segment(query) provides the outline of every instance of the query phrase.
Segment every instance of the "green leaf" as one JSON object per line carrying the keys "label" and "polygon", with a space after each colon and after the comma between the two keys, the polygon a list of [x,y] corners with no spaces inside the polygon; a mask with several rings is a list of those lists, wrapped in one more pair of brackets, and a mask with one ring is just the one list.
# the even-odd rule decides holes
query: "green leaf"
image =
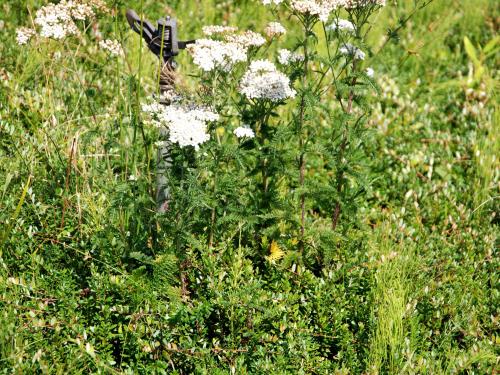
{"label": "green leaf", "polygon": [[496,49],[497,45],[500,40],[500,36],[496,36],[488,42],[485,46],[483,50],[484,54],[488,55],[490,52],[494,52]]}
{"label": "green leaf", "polygon": [[500,40],[500,37],[497,36],[491,40],[487,43],[483,50],[484,57],[482,58],[488,58],[497,54],[500,46],[498,45]]}
{"label": "green leaf", "polygon": [[485,72],[485,68],[483,66],[479,66],[475,71],[474,76],[474,80],[476,81],[480,81]]}
{"label": "green leaf", "polygon": [[478,58],[476,49],[466,35],[464,38],[464,44],[465,50],[470,59],[472,60],[475,65],[480,65],[480,61]]}

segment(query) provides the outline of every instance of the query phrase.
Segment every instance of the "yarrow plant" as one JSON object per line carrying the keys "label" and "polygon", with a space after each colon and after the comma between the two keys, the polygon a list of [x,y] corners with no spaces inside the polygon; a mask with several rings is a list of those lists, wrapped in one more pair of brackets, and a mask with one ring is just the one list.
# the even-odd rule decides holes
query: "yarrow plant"
{"label": "yarrow plant", "polygon": [[282,35],[286,34],[286,30],[283,26],[283,25],[278,22],[271,22],[266,26],[265,30],[265,34],[271,38],[278,37]]}
{"label": "yarrow plant", "polygon": [[115,56],[122,56],[124,53],[123,49],[119,41],[115,40],[105,39],[107,40],[102,40],[99,42],[99,46],[104,50],[108,52],[110,55]]}
{"label": "yarrow plant", "polygon": [[259,47],[263,45],[266,41],[262,35],[258,33],[251,31],[247,31],[242,34],[231,34],[227,35],[225,39],[229,42],[238,44],[246,48],[255,47]]}
{"label": "yarrow plant", "polygon": [[[364,64],[373,55],[366,38],[370,30],[371,17],[386,3],[380,0],[261,0],[262,4],[270,7],[274,18],[263,30],[241,30],[235,26],[210,25],[202,28],[205,36],[187,47],[200,83],[197,100],[205,106],[202,110],[176,103],[164,108],[158,104],[144,106],[152,124],[168,129],[168,139],[180,153],[178,178],[171,181],[172,191],[178,191],[177,199],[178,215],[185,210],[184,225],[205,234],[210,247],[223,240],[223,232],[239,233],[240,240],[267,252],[271,243],[277,248],[287,247],[290,254],[303,261],[307,251],[308,259],[330,259],[340,237],[348,239],[359,200],[368,183],[363,170],[369,159],[366,153],[372,100],[377,89],[373,68]],[[301,34],[290,35],[280,21],[281,17],[301,26]],[[191,198],[200,197],[196,204],[185,200],[186,188]],[[179,226],[176,233],[184,232],[181,243],[188,235]],[[186,214],[198,210],[199,216]],[[281,250],[279,259],[287,258]]]}
{"label": "yarrow plant", "polygon": [[208,72],[218,68],[226,72],[231,70],[236,63],[246,61],[247,57],[247,52],[245,48],[238,43],[221,41],[208,39],[198,39],[196,43],[189,46],[188,50],[192,55],[194,63],[203,70]]}
{"label": "yarrow plant", "polygon": [[236,27],[232,26],[212,25],[207,25],[209,26],[204,26],[202,29],[203,34],[207,36],[211,36],[219,34],[233,33],[237,31],[239,29]]}
{"label": "yarrow plant", "polygon": [[158,128],[163,127],[167,128],[169,132],[169,139],[171,143],[178,144],[181,148],[192,146],[195,150],[199,149],[200,145],[208,141],[211,137],[207,132],[207,123],[219,120],[219,115],[209,110],[202,108],[185,106],[175,103],[167,106],[157,103],[143,105],[142,110],[150,116],[152,124]]}
{"label": "yarrow plant", "polygon": [[80,33],[77,23],[95,19],[97,12],[107,12],[108,8],[103,0],[63,0],[56,4],[50,3],[36,11],[34,22],[35,28],[30,28],[22,27],[17,30],[17,40],[18,44],[26,44],[33,36],[38,35],[44,38],[49,38],[59,40],[71,35],[76,35]]}
{"label": "yarrow plant", "polygon": [[293,98],[296,94],[295,90],[290,87],[290,79],[284,74],[278,71],[275,65],[269,61],[265,60],[257,60],[252,62],[243,77],[240,84],[240,92],[249,99],[265,99],[273,101],[280,101],[289,98]]}
{"label": "yarrow plant", "polygon": [[255,134],[253,130],[247,126],[243,126],[236,128],[233,132],[237,138],[246,138],[250,139],[255,137]]}
{"label": "yarrow plant", "polygon": [[[285,41],[286,29],[278,20],[270,21],[263,31],[267,40],[256,30],[240,30],[234,26],[211,25],[203,27],[205,37],[188,46],[188,51],[198,69],[200,82],[199,99],[209,110],[173,103],[169,106],[150,104],[143,107],[153,125],[168,129],[168,140],[181,150],[193,149],[195,156],[183,155],[182,181],[187,181],[189,174],[204,166],[203,178],[191,186],[209,200],[201,206],[212,208],[206,214],[206,222],[200,221],[200,228],[208,228],[208,242],[211,247],[217,240],[220,221],[229,222],[231,217],[239,217],[238,226],[243,222],[250,238],[265,247],[267,235],[273,238],[289,238],[291,246],[300,254],[314,249],[307,245],[317,229],[310,225],[320,217],[330,222],[320,236],[330,236],[337,230],[342,213],[354,212],[360,187],[365,184],[359,171],[362,165],[366,128],[365,123],[371,111],[366,104],[369,90],[375,86],[373,69],[362,65],[370,53],[357,46],[367,47],[365,39],[370,16],[386,3],[379,0],[263,0],[262,4],[273,7],[273,14],[294,17],[302,27],[302,35]],[[322,55],[317,48],[319,39],[328,49]],[[253,210],[241,218],[241,206]],[[317,167],[314,176],[307,171],[311,163]],[[234,192],[232,203],[227,200],[229,191]],[[245,124],[234,128],[232,123]],[[313,206],[315,219],[310,215]],[[247,191],[251,186],[258,191]],[[269,51],[277,51],[274,57]]]}
{"label": "yarrow plant", "polygon": [[16,30],[16,40],[19,45],[22,45],[27,44],[31,37],[36,34],[36,31],[32,29],[25,27],[21,27]]}

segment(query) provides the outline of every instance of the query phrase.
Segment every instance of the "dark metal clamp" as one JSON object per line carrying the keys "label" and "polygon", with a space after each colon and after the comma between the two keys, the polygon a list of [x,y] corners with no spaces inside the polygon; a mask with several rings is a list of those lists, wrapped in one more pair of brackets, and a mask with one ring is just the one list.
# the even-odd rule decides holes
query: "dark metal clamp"
{"label": "dark metal clamp", "polygon": [[169,16],[163,19],[157,21],[158,27],[156,28],[147,20],[141,19],[134,10],[129,9],[126,13],[126,17],[130,27],[144,39],[149,49],[158,57],[162,56],[164,62],[168,62],[179,53],[179,50],[186,48],[188,44],[195,43],[195,40],[181,41],[178,40],[177,31],[177,23],[176,19]]}

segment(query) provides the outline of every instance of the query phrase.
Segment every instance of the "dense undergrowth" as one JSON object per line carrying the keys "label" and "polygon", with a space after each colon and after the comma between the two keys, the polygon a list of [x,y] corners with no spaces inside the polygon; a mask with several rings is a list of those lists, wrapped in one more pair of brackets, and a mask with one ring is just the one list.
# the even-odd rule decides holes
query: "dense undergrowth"
{"label": "dense undergrowth", "polygon": [[[371,113],[364,126],[366,139],[356,171],[363,171],[363,191],[350,199],[334,231],[321,213],[335,207],[330,195],[307,195],[304,238],[300,238],[301,212],[292,204],[272,207],[284,220],[263,216],[257,222],[251,204],[236,207],[230,218],[222,215],[211,241],[210,212],[240,197],[241,189],[259,191],[259,180],[220,178],[219,193],[209,197],[199,185],[176,202],[177,215],[157,215],[154,198],[155,132],[146,126],[139,105],[157,89],[157,63],[124,22],[126,8],[141,10],[152,20],[170,12],[178,18],[182,38],[198,37],[203,25],[227,23],[261,32],[274,17],[260,2],[174,1],[167,5],[145,0],[108,2],[113,12],[80,36],[21,46],[15,43],[15,28],[29,24],[30,14],[45,3],[38,1],[0,3],[0,369],[4,373],[123,373],[420,374],[492,374],[498,366],[499,324],[498,237],[499,191],[498,82],[498,15],[494,0],[437,0],[413,14],[414,1],[391,2],[376,15],[367,42],[374,47],[366,62],[374,69],[374,92],[365,99]],[[195,69],[186,53],[179,57],[179,85],[184,91],[196,90]],[[126,55],[116,59],[98,48],[98,38],[120,39]],[[319,177],[322,169],[313,156],[307,170],[311,190],[326,180]],[[281,20],[294,37],[294,19]],[[199,210],[183,211],[197,202]],[[201,181],[211,181],[212,175],[201,175]],[[224,152],[238,153],[235,146]]]}

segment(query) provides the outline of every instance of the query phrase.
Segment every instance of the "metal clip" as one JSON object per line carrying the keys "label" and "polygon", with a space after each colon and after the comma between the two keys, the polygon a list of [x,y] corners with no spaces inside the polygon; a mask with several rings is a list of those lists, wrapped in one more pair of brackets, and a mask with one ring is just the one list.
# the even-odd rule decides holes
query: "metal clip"
{"label": "metal clip", "polygon": [[134,10],[129,9],[126,13],[127,20],[131,28],[137,33],[142,36],[150,50],[158,57],[162,56],[164,62],[167,62],[177,55],[181,49],[185,49],[187,45],[195,42],[195,40],[179,41],[177,35],[177,23],[175,19],[168,16],[164,19],[157,20],[158,27],[156,29],[148,20],[141,20],[141,19]]}

